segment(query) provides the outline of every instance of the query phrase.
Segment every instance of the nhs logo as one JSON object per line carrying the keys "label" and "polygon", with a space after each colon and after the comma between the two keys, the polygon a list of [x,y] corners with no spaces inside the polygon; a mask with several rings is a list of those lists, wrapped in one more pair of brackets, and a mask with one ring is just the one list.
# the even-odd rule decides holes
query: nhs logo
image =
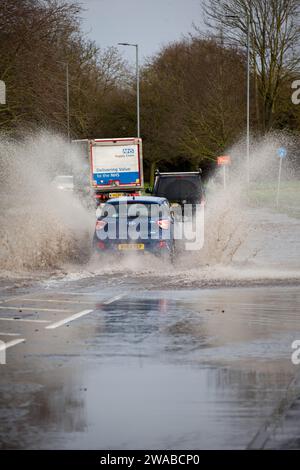
{"label": "nhs logo", "polygon": [[135,153],[135,149],[131,147],[124,147],[122,150],[123,154],[126,156],[133,156]]}

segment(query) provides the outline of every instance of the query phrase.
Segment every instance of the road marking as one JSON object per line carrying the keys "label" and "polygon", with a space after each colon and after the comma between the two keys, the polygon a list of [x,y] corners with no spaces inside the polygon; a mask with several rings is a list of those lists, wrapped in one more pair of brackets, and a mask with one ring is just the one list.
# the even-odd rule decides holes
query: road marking
{"label": "road marking", "polygon": [[4,303],[17,300],[23,297],[22,296],[21,294],[20,296],[10,297],[11,298],[2,299],[1,298],[0,303]]}
{"label": "road marking", "polygon": [[125,294],[121,294],[121,295],[116,296],[103,302],[104,305],[108,305],[118,300],[119,300],[125,296]]}
{"label": "road marking", "polygon": [[0,332],[0,336],[21,336],[21,334],[17,333],[10,333]]}
{"label": "road marking", "polygon": [[[79,296],[89,296],[96,297],[97,299],[97,294],[96,294],[92,292],[68,292],[62,291],[64,292],[56,291],[50,291],[46,294],[51,295],[60,295]],[[0,299],[0,304],[10,302],[17,300],[23,300],[23,297],[26,297],[26,294],[20,294],[20,295],[2,299]],[[43,301],[47,301],[48,300],[42,299],[39,300]],[[99,301],[99,298],[96,300]]]}
{"label": "road marking", "polygon": [[97,302],[87,301],[68,300],[58,299],[60,300],[54,299],[36,299],[24,298],[23,297],[22,302],[37,302],[54,303],[58,303],[83,304],[93,304],[93,305]]}
{"label": "road marking", "polygon": [[97,297],[97,294],[92,292],[64,292],[58,291],[56,292],[49,293],[49,295],[63,295],[80,296],[90,296],[95,297],[98,302],[102,300],[98,298],[100,297]]}
{"label": "road marking", "polygon": [[[47,329],[55,329],[57,328],[73,321],[94,311],[95,310],[84,310],[64,319],[60,321],[53,323],[52,324],[45,327]],[[103,305],[108,305],[120,299],[125,296],[125,294],[121,294],[121,295],[116,296],[103,302]]]}
{"label": "road marking", "polygon": [[0,317],[0,321],[10,321],[25,322],[42,323],[50,323],[50,321],[46,320],[30,319],[18,318]]}
{"label": "road marking", "polygon": [[38,308],[28,307],[4,306],[0,306],[0,309],[5,310],[31,311],[35,311],[52,312],[65,312],[63,313],[70,312],[70,310],[68,309],[52,309]]}
{"label": "road marking", "polygon": [[97,297],[97,294],[90,292],[70,292],[52,291],[54,292],[49,292],[49,295],[64,295],[85,296],[90,296]]}
{"label": "road marking", "polygon": [[73,321],[94,311],[92,310],[84,310],[64,319],[60,321],[53,323],[52,324],[47,326],[46,329],[54,329],[64,325]]}
{"label": "road marking", "polygon": [[2,344],[0,344],[0,351],[3,350],[5,350],[18,344],[25,342],[25,339],[15,339],[17,340],[12,340],[6,343]]}

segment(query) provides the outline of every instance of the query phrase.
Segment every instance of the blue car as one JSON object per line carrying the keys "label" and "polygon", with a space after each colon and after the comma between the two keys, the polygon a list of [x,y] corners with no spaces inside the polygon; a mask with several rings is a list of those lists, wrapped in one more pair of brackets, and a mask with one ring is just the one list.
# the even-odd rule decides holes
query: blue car
{"label": "blue car", "polygon": [[161,256],[169,257],[173,260],[174,248],[174,218],[167,199],[162,197],[142,196],[134,196],[110,199],[102,206],[100,214],[97,219],[93,241],[93,246],[96,252],[101,253],[120,253],[137,252],[142,253],[149,252]]}

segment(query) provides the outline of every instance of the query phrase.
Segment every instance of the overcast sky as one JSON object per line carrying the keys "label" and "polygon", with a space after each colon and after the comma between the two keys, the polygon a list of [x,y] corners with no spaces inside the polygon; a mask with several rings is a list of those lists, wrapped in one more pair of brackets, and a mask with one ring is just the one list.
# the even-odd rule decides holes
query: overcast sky
{"label": "overcast sky", "polygon": [[[90,38],[96,41],[97,45],[101,47],[114,46],[119,42],[139,43],[141,60],[158,52],[161,46],[180,38],[193,30],[192,23],[199,25],[202,23],[201,0],[81,0],[81,4],[86,10],[83,14],[83,28]],[[134,48],[123,47],[124,57],[131,62],[135,61]]]}

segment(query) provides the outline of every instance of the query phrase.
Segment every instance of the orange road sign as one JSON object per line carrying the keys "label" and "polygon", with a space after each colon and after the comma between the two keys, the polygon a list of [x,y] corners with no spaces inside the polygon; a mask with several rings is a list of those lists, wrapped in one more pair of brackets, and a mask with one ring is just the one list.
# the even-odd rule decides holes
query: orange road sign
{"label": "orange road sign", "polygon": [[230,165],[231,163],[231,157],[229,156],[219,156],[217,159],[217,164],[220,165]]}

